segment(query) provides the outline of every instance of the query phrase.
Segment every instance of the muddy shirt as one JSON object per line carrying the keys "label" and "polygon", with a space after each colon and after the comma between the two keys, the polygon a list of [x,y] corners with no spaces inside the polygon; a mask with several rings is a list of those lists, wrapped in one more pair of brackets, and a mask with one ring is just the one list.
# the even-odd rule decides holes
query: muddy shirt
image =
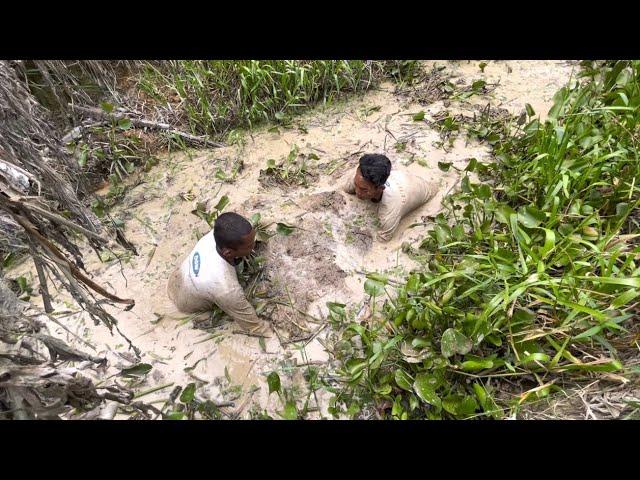
{"label": "muddy shirt", "polygon": [[236,269],[217,253],[213,230],[201,238],[175,274],[178,278],[170,280],[169,295],[179,309],[187,314],[208,309],[213,302],[238,323],[241,328],[247,331],[257,333],[264,332],[266,327],[265,322],[258,318],[253,307],[246,298],[237,278]]}
{"label": "muddy shirt", "polygon": [[[418,176],[399,170],[392,170],[385,184],[385,188],[381,199],[379,203],[378,214],[381,225],[376,238],[381,241],[387,241],[392,238],[402,218],[407,214],[431,200],[437,192],[435,184],[429,182]],[[350,173],[343,182],[342,190],[350,194],[355,194],[354,173]]]}

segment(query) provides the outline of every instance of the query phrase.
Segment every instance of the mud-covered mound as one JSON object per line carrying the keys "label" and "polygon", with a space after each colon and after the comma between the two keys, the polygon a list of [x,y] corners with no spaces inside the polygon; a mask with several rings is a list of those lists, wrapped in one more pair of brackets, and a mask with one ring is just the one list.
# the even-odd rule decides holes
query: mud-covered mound
{"label": "mud-covered mound", "polygon": [[321,232],[322,224],[316,220],[304,221],[304,230],[298,229],[288,236],[278,236],[271,239],[266,246],[264,253],[266,260],[264,277],[269,286],[266,296],[272,300],[271,318],[277,328],[291,339],[303,337],[311,331],[314,323],[321,321],[319,312],[308,311],[312,303],[331,294],[337,290],[344,289],[344,278],[348,275],[336,264],[335,243],[328,235],[313,232]]}
{"label": "mud-covered mound", "polygon": [[342,194],[336,191],[329,191],[327,192],[321,192],[306,196],[300,204],[301,207],[305,208],[308,212],[317,213],[331,213],[335,215],[342,215],[345,211],[346,201]]}

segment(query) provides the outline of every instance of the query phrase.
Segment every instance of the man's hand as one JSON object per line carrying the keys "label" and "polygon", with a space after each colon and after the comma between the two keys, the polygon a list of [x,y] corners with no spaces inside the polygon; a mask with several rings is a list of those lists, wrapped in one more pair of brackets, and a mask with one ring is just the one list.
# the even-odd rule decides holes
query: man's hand
{"label": "man's hand", "polygon": [[272,337],[272,327],[267,321],[261,321],[254,325],[249,328],[239,328],[233,331],[233,333],[243,334],[245,335],[257,337],[270,338]]}

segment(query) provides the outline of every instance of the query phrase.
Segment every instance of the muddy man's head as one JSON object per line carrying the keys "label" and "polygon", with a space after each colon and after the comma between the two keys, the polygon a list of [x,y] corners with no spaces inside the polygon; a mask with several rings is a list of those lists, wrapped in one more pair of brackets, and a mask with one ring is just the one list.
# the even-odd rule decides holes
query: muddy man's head
{"label": "muddy man's head", "polygon": [[381,199],[385,186],[384,186],[391,172],[391,162],[386,156],[378,154],[366,154],[360,158],[354,181],[355,185],[356,194],[359,199],[377,201]]}
{"label": "muddy man's head", "polygon": [[256,231],[248,220],[238,214],[232,212],[228,212],[220,215],[216,220],[214,226],[214,236],[218,253],[228,262],[233,264],[235,259],[247,256],[253,251],[255,244]]}

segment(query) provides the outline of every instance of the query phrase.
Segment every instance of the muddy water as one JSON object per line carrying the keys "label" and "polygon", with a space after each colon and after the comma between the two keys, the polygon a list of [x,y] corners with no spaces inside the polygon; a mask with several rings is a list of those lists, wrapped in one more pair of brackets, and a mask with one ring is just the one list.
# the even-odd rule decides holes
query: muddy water
{"label": "muddy water", "polygon": [[[154,366],[140,390],[169,385],[141,399],[162,402],[174,386],[197,382],[199,398],[235,402],[226,412],[248,419],[252,405],[273,415],[283,407],[276,395],[269,396],[265,377],[273,370],[280,371],[284,386],[302,383],[303,368],[297,368],[294,363],[323,362],[329,357],[320,343],[326,330],[302,350],[293,344],[281,345],[277,337],[266,340],[266,352],[262,352],[257,339],[233,334],[230,323],[216,330],[215,336],[193,328],[192,322],[174,310],[166,295],[166,281],[171,271],[209,227],[191,213],[197,201],[208,201],[211,208],[223,194],[231,200],[226,210],[249,215],[261,213],[263,220],[282,222],[299,227],[290,238],[274,237],[267,253],[272,275],[286,284],[293,300],[305,298],[297,305],[321,322],[327,312],[326,301],[338,301],[354,307],[364,299],[362,271],[388,271],[398,276],[416,266],[401,251],[401,244],[423,238],[429,226],[406,227],[415,223],[426,223],[440,211],[442,197],[459,181],[453,169],[446,173],[438,170],[438,162],[451,162],[460,169],[466,166],[468,159],[489,160],[489,149],[460,136],[448,152],[436,146],[440,136],[424,122],[412,122],[412,114],[425,110],[427,120],[445,108],[442,100],[423,107],[393,94],[393,84],[384,84],[380,89],[331,107],[315,109],[295,119],[292,127],[274,132],[265,127],[245,136],[246,143],[216,150],[166,155],[161,163],[145,176],[144,182],[129,191],[123,203],[112,215],[125,221],[126,237],[136,245],[140,255],[122,261],[98,262],[92,253],[87,255],[88,269],[99,283],[105,284],[120,296],[137,300],[131,312],[112,309],[121,329],[144,354],[142,360]],[[365,152],[386,153],[396,168],[402,168],[439,184],[439,194],[430,202],[406,217],[391,242],[381,244],[372,239],[375,233],[375,207],[346,194],[334,194],[338,180],[353,173],[358,157]],[[491,103],[518,115],[528,102],[544,118],[554,92],[568,80],[573,67],[558,61],[489,62],[483,74],[475,62],[440,62],[450,74],[467,84],[478,79],[500,84],[488,95],[470,98],[468,102],[452,102],[447,109],[458,112],[471,112],[475,104]],[[258,179],[268,160],[285,158],[294,144],[305,154],[315,153],[319,158],[308,164],[319,173],[318,179],[306,188],[263,187]],[[94,345],[97,351],[108,355],[112,371],[130,365],[125,341],[79,315],[68,318],[67,326]],[[245,166],[234,183],[222,183],[215,177],[218,169],[228,172],[239,158]],[[327,392],[318,393],[319,411],[310,416],[326,416]],[[53,329],[54,333],[75,342],[65,331]],[[314,332],[318,325],[306,322],[302,327]],[[67,309],[61,296],[57,308]],[[396,144],[406,142],[406,147],[397,151]]]}

